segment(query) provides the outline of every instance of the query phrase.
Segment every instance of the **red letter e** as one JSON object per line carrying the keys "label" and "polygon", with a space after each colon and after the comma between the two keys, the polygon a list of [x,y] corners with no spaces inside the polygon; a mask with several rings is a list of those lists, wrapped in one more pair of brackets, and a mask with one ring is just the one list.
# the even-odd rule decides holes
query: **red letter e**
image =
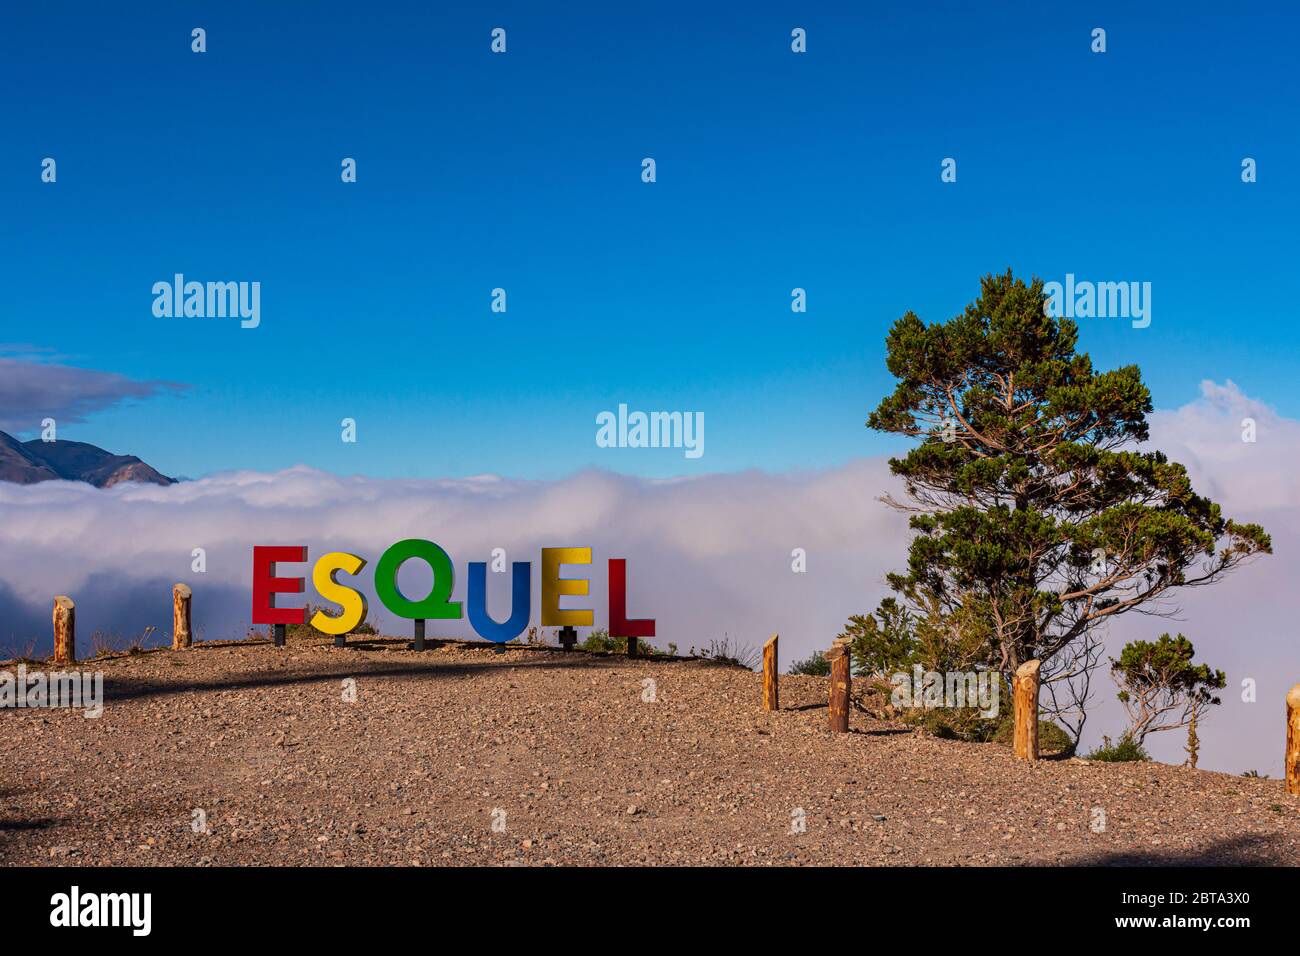
{"label": "red letter e", "polygon": [[275,578],[275,565],[279,562],[307,562],[308,550],[306,546],[255,546],[253,550],[253,576],[252,623],[272,625],[279,624],[306,624],[306,608],[276,608],[274,598],[275,593],[302,593],[304,589],[304,578]]}

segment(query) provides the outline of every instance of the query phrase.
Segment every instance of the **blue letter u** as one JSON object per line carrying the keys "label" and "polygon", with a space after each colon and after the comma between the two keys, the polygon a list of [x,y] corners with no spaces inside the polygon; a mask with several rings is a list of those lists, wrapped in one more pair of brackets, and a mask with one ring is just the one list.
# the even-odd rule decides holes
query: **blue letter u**
{"label": "blue letter u", "polygon": [[486,588],[487,562],[469,562],[468,567],[468,592],[466,601],[469,621],[476,632],[485,640],[498,643],[508,642],[522,633],[529,621],[530,599],[531,562],[512,562],[512,599],[511,616],[504,624],[497,624],[487,612]]}

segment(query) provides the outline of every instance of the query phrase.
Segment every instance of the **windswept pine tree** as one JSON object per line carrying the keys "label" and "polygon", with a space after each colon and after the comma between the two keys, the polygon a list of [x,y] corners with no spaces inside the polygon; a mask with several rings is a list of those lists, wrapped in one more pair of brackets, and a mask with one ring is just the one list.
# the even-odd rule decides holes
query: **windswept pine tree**
{"label": "windswept pine tree", "polygon": [[1128,643],[1122,650],[1120,658],[1112,661],[1112,677],[1120,688],[1118,696],[1129,716],[1130,726],[1125,734],[1141,746],[1149,734],[1186,726],[1190,728],[1188,751],[1191,765],[1195,767],[1199,745],[1196,729],[1199,720],[1221,700],[1211,692],[1226,687],[1226,674],[1203,663],[1194,664],[1195,647],[1181,632],[1175,637],[1165,633],[1154,642],[1139,640]]}
{"label": "windswept pine tree", "polygon": [[918,608],[936,604],[954,628],[988,635],[990,664],[1008,675],[1029,659],[1047,660],[1095,640],[1094,630],[1113,617],[1134,610],[1159,611],[1174,589],[1209,585],[1255,555],[1271,552],[1270,538],[1260,526],[1224,519],[1219,505],[1195,493],[1184,467],[1139,444],[1147,442],[1151,396],[1134,364],[1100,373],[1077,347],[1079,329],[1073,321],[1047,316],[1042,280],[1027,284],[1008,273],[982,279],[980,297],[952,320],[928,326],[910,311],[893,325],[887,339],[887,366],[899,384],[867,420],[871,428],[922,439],[907,456],[890,461],[892,472],[903,479],[910,502],[888,501],[910,512],[913,530],[907,573],[890,575],[889,584]]}

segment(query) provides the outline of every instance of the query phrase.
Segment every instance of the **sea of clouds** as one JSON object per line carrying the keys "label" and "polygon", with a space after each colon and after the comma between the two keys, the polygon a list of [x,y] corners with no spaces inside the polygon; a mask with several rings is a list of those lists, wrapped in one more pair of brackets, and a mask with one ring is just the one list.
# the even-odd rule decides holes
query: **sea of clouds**
{"label": "sea of clouds", "polygon": [[[276,473],[230,472],[172,486],[122,485],[106,490],[64,481],[21,486],[0,483],[0,648],[49,650],[51,597],[65,593],[75,599],[83,654],[95,630],[130,638],[152,625],[169,634],[173,582],[193,585],[195,625],[201,639],[242,638],[249,628],[252,545],[306,544],[312,560],[329,550],[351,550],[371,562],[359,579],[371,596],[371,617],[385,633],[409,633],[409,622],[397,620],[372,598],[371,573],[382,550],[401,537],[428,537],[448,550],[456,566],[455,600],[464,600],[465,563],[489,560],[493,548],[504,548],[508,560],[533,561],[533,614],[537,612],[541,546],[592,546],[592,599],[566,599],[566,605],[595,607],[597,627],[606,623],[606,559],[629,559],[628,615],[657,619],[659,647],[674,643],[682,653],[724,638],[757,647],[772,633],[780,633],[782,665],[828,646],[850,614],[868,611],[887,593],[883,576],[904,566],[908,535],[905,518],[877,500],[896,485],[883,458],[864,458],[830,470],[778,474],[755,471],[656,481],[591,470],[546,483],[485,476],[447,481],[342,477],[301,466]],[[1130,614],[1112,624],[1107,644],[1113,654],[1127,640],[1181,629],[1197,646],[1198,655],[1229,674],[1223,702],[1201,727],[1201,767],[1238,773],[1249,768],[1277,776],[1281,767],[1283,697],[1300,678],[1300,658],[1294,636],[1300,603],[1291,561],[1300,537],[1300,422],[1279,416],[1232,385],[1205,382],[1198,401],[1152,415],[1152,445],[1187,465],[1198,488],[1239,520],[1260,522],[1273,535],[1275,551],[1215,586],[1178,595],[1176,621]],[[1105,671],[1099,673],[1085,744],[1118,733],[1124,723]],[[1160,760],[1183,761],[1181,732],[1150,737],[1150,748]],[[490,608],[499,619],[508,613],[508,574],[489,575]],[[412,562],[398,582],[408,594],[424,594],[429,572]],[[473,637],[467,621],[430,622],[430,635]],[[1245,416],[1257,421],[1257,442],[1240,440]],[[206,573],[190,571],[194,548],[206,550]],[[806,551],[807,573],[792,572],[792,550]],[[1244,678],[1257,682],[1257,702],[1241,701]],[[294,571],[310,578],[310,563]]]}

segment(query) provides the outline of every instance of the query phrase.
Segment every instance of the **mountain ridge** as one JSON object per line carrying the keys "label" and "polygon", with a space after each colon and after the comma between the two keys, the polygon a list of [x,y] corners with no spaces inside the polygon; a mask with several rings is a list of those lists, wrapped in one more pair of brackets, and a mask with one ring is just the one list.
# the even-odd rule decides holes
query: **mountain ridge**
{"label": "mountain ridge", "polygon": [[40,439],[22,442],[0,430],[0,481],[21,484],[33,484],[54,479],[85,482],[99,488],[108,488],[120,483],[130,481],[166,485],[175,483],[174,479],[162,474],[135,456],[114,454],[90,443],[62,440],[47,442]]}

